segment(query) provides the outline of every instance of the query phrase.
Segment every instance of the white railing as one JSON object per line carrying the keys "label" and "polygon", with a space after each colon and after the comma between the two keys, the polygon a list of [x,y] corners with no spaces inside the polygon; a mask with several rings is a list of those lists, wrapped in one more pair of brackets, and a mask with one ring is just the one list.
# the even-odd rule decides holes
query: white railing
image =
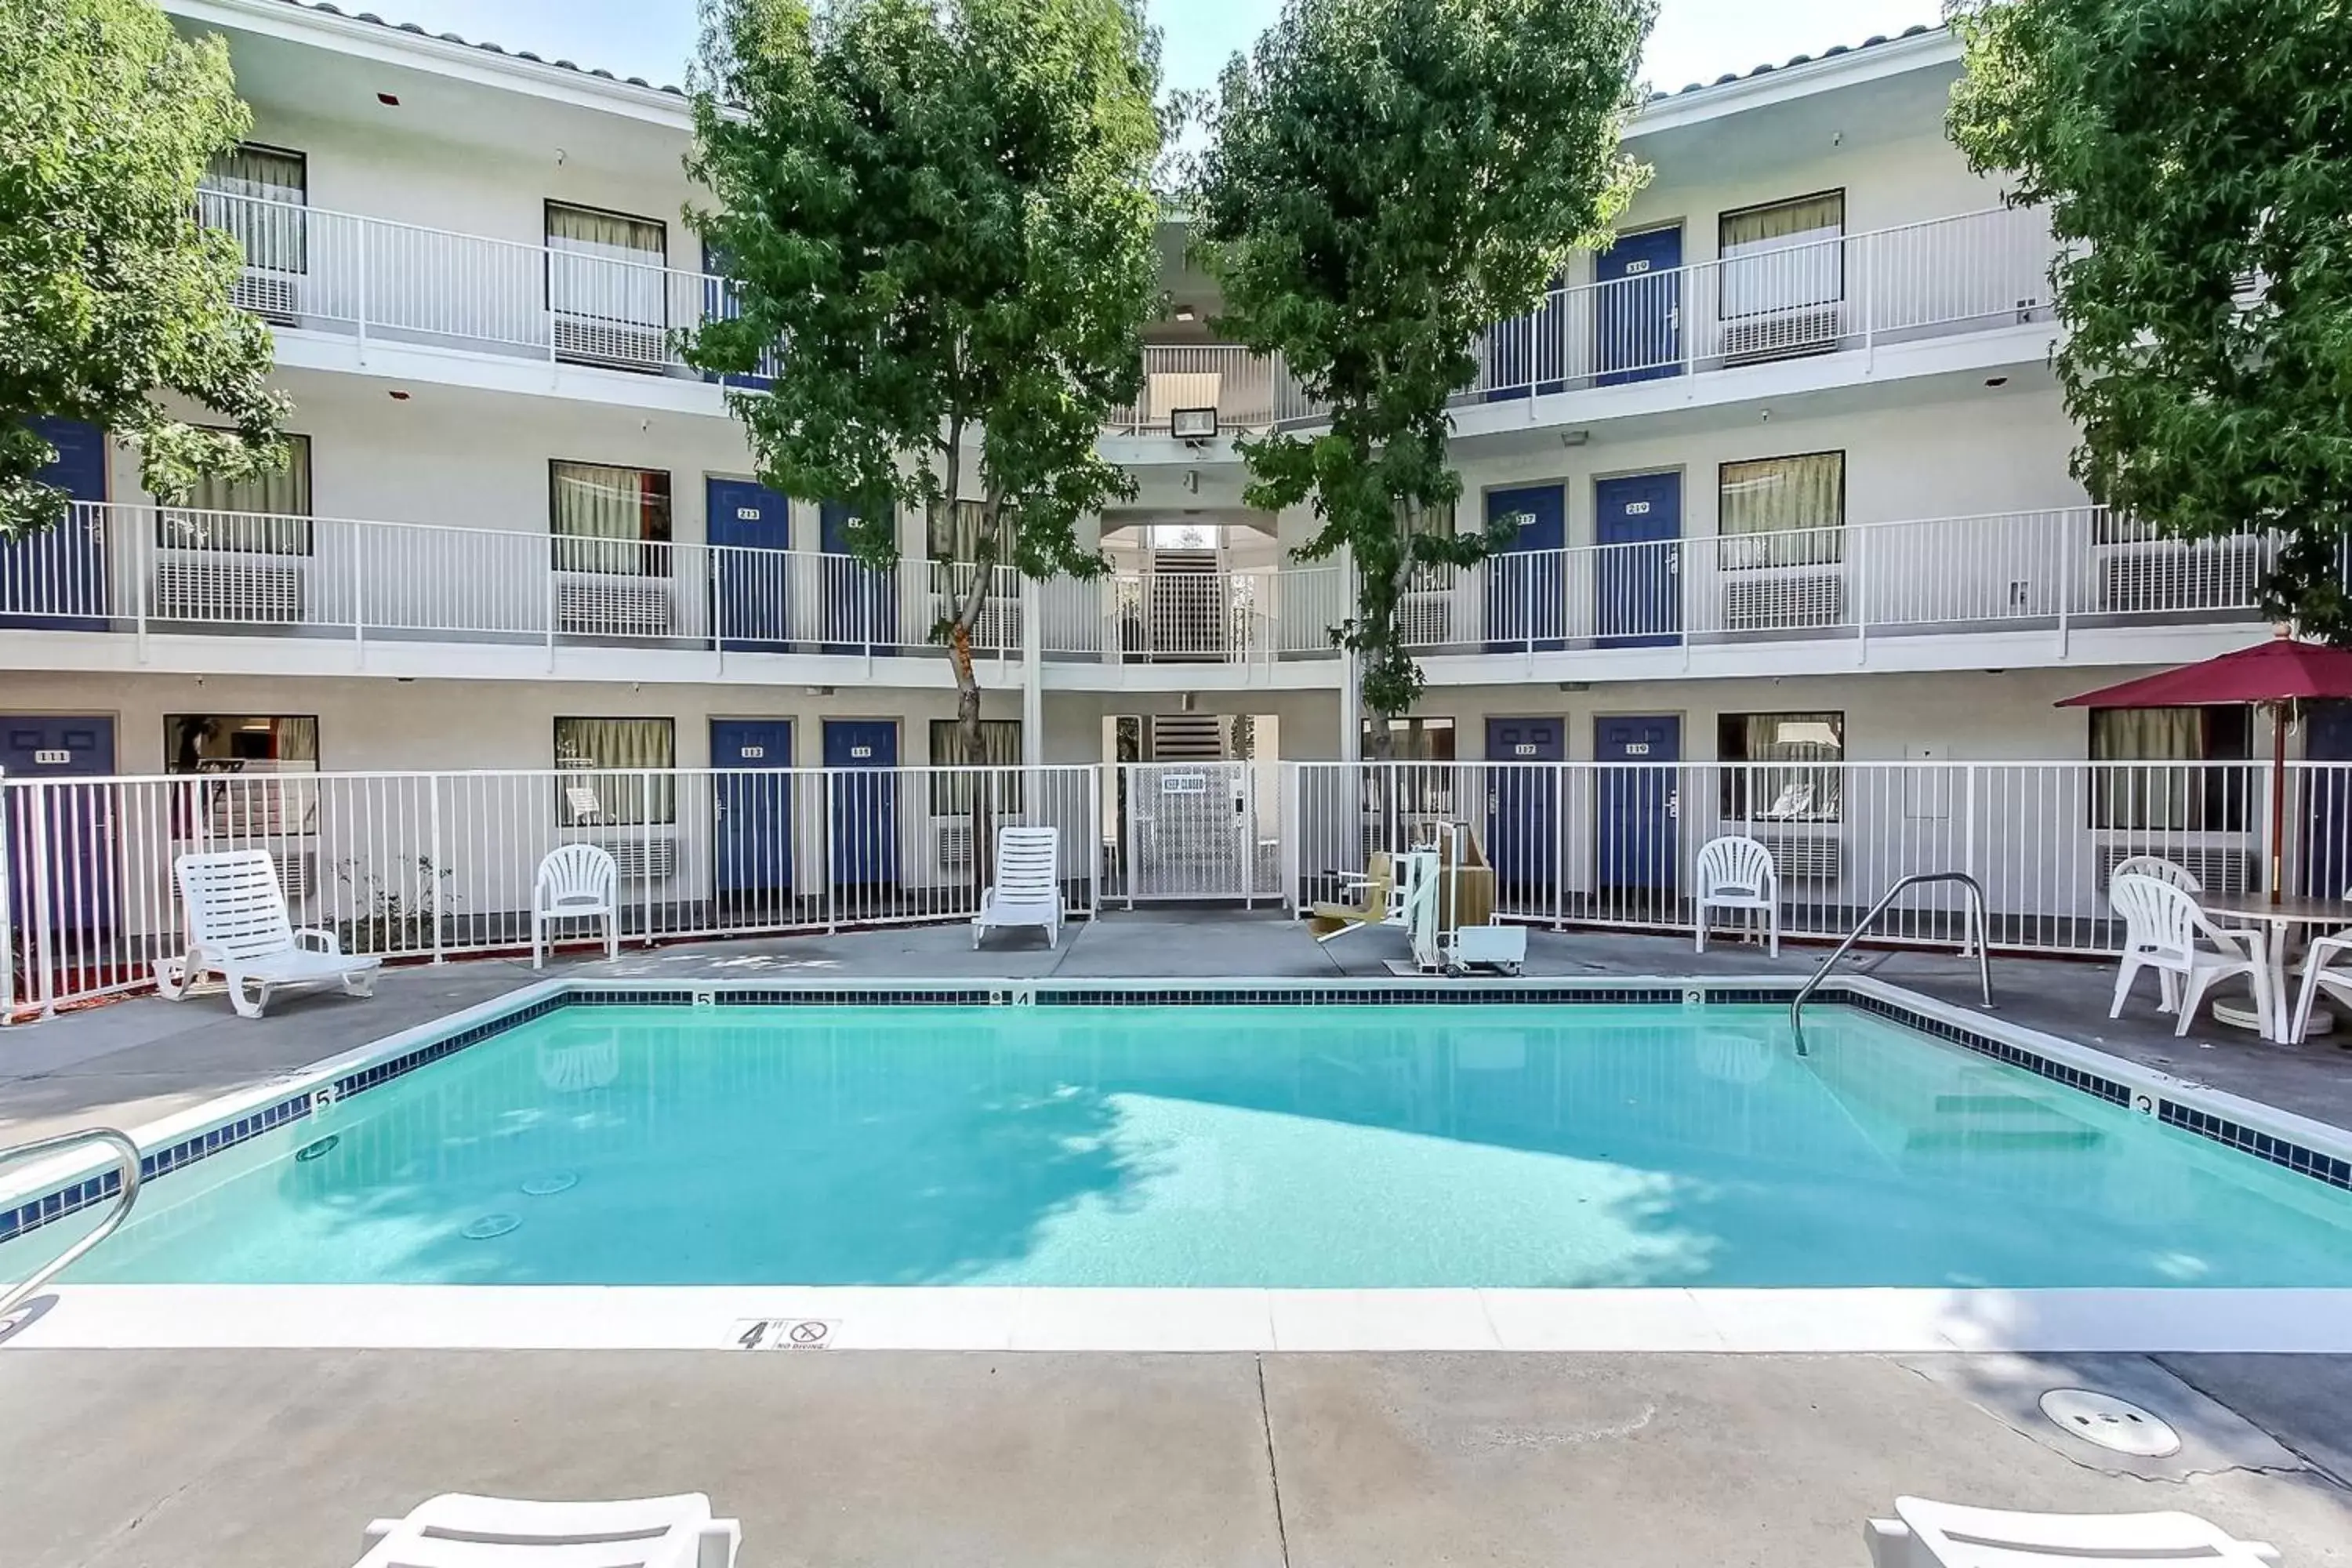
{"label": "white railing", "polygon": [[434,958],[529,947],[530,895],[539,861],[559,844],[586,840],[609,849],[621,868],[621,929],[629,942],[967,919],[976,910],[995,826],[1049,825],[1062,829],[1061,879],[1072,914],[1092,911],[1099,881],[1097,770],[1086,767],[929,767],[898,769],[653,770],[590,768],[429,773],[236,773],[95,780],[0,780],[0,951],[14,982],[0,983],[0,1016],[150,984],[155,960],[184,950],[184,918],[173,888],[172,860],[187,851],[261,848],[276,858],[294,923],[331,930],[348,951]]}
{"label": "white railing", "polygon": [[2162,539],[2099,508],[2083,507],[1506,553],[1469,568],[1426,571],[1408,595],[1403,616],[1407,645],[1425,652],[1528,651],[1990,631],[2086,629],[2146,622],[2252,619],[2260,614],[2260,588],[2273,549],[2262,535],[2195,542]]}
{"label": "white railing", "polygon": [[679,333],[737,310],[729,281],[709,274],[537,244],[501,240],[207,189],[197,195],[199,219],[238,238],[247,260],[233,296],[237,304],[286,326],[372,338],[695,377],[678,353]]}
{"label": "white railing", "polygon": [[1105,429],[1124,434],[1171,434],[1171,416],[1181,410],[1214,409],[1222,432],[1256,432],[1309,422],[1319,413],[1277,355],[1261,355],[1236,344],[1147,345],[1143,355],[1143,389],[1134,403],[1112,411]]}
{"label": "white railing", "polygon": [[[909,562],[878,569],[843,554],[512,531],[453,526],[213,511],[130,503],[78,503],[56,536],[0,552],[0,624],[131,632],[335,637],[346,639],[645,646],[896,655],[940,652],[933,634],[972,568]],[[1021,653],[1020,584],[1013,568],[994,568],[997,581],[973,634],[976,650],[1002,659]]]}
{"label": "white railing", "polygon": [[1491,329],[1482,343],[1480,372],[1465,400],[1477,401],[1713,371],[1770,360],[2048,321],[2048,268],[2055,253],[2044,216],[2033,209],[1995,209],[1553,290],[1534,313]]}
{"label": "white railing", "polygon": [[[1835,941],[1886,887],[1912,872],[1966,870],[1986,888],[1995,946],[2022,952],[2105,953],[2120,939],[2105,891],[2118,861],[2148,853],[2182,864],[2213,892],[2265,889],[2273,833],[2284,847],[2285,890],[2333,898],[2352,890],[2352,764],[2288,763],[2283,820],[2273,825],[2266,763],[1842,763],[1807,759],[1801,740],[1770,762],[1164,763],[1091,766],[730,770],[598,768],[402,773],[222,773],[165,777],[0,779],[0,1020],[150,984],[153,962],[184,944],[171,863],[188,850],[260,847],[275,857],[295,922],[333,930],[346,948],[399,958],[436,958],[526,946],[531,879],[541,858],[562,842],[600,843],[621,866],[625,940],[646,942],[967,919],[974,910],[994,826],[1018,822],[1062,829],[1062,880],[1073,913],[1165,896],[1310,907],[1439,820],[1469,822],[1494,872],[1494,904],[1507,919],[1688,932],[1695,855],[1706,837],[1732,832],[1759,838],[1775,857],[1785,934]],[[1948,889],[1921,889],[1899,901],[1873,940],[1929,944],[1956,939],[1959,909]]]}
{"label": "white railing", "polygon": [[1114,572],[1094,579],[1058,579],[1039,584],[1042,648],[1048,657],[1121,661],[1243,663],[1337,657],[1330,633],[1349,614],[1349,578],[1340,567],[1327,565],[1202,571],[1152,570]]}

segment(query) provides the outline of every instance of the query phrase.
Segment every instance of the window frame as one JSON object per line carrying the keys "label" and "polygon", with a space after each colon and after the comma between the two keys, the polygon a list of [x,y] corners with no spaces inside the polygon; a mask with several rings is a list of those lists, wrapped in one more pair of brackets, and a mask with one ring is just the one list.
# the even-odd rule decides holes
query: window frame
{"label": "window frame", "polygon": [[[315,554],[315,479],[312,438],[305,433],[289,431],[282,434],[289,447],[289,469],[299,468],[303,510],[299,512],[267,512],[232,508],[209,508],[188,504],[157,504],[154,515],[154,545],[161,550],[262,556],[283,559],[310,558]],[[254,531],[275,535],[277,522],[287,521],[296,522],[274,546],[244,542],[213,543],[199,537],[192,526],[181,529],[179,537],[173,536],[175,514],[272,519],[271,524]],[[236,432],[228,427],[198,426],[208,433],[233,437]]]}
{"label": "window frame", "polygon": [[[1727,573],[1842,565],[1845,559],[1849,517],[1850,451],[1842,447],[1770,455],[1722,461],[1717,464],[1716,531],[1717,571]],[[1837,460],[1836,523],[1799,531],[1762,531],[1734,533],[1726,529],[1726,492],[1730,468],[1771,463],[1784,463],[1834,457]],[[1780,552],[1769,547],[1759,550],[1733,542],[1763,539],[1791,532],[1801,534],[1806,542],[1787,559],[1778,558]],[[1755,553],[1759,559],[1741,560],[1737,557]]]}
{"label": "window frame", "polygon": [[[1761,319],[1844,303],[1847,296],[1843,241],[1850,237],[1847,187],[1837,186],[1717,211],[1716,256],[1717,321],[1730,322]],[[1769,252],[1730,253],[1726,229],[1732,221],[1833,197],[1838,202],[1838,231],[1834,240],[1812,241],[1808,244],[1833,245],[1835,289],[1826,299],[1767,304],[1754,309],[1733,310],[1728,302],[1733,265]]]}
{"label": "window frame", "polygon": [[[970,818],[974,810],[972,775],[933,771],[926,780],[930,816],[952,820]],[[929,765],[933,770],[963,768],[973,764],[943,760],[943,753],[956,751],[958,720],[934,718],[928,721],[926,732]],[[999,815],[1020,815],[1025,804],[1023,774],[1017,771],[1003,774],[1001,785],[991,791],[992,811]],[[984,718],[980,721],[984,736],[994,728],[998,733],[1012,731],[1013,755],[1020,756],[1022,720]],[[1018,768],[1018,763],[1008,764],[981,764]]]}
{"label": "window frame", "polygon": [[[2086,710],[2085,755],[2092,764],[2092,779],[2085,804],[2087,826],[2094,831],[2132,834],[2252,834],[2259,819],[2252,781],[2252,764],[2261,762],[2253,706],[2246,703],[2095,709]],[[2117,713],[2191,712],[2198,716],[2199,755],[2193,758],[2100,757],[2100,722]],[[2133,787],[2138,770],[2157,770],[2180,768],[2198,786],[2183,792],[2180,826],[2151,820],[2168,792]],[[2225,713],[2234,716],[2240,754],[2216,754],[2216,719]],[[2247,787],[2231,790],[2233,769],[2227,764],[2241,764],[2234,772],[2247,780]]]}
{"label": "window frame", "polygon": [[[673,575],[669,552],[677,544],[677,494],[673,471],[627,464],[561,458],[547,458],[550,556],[551,571],[574,574],[667,580]],[[643,533],[643,498],[638,502],[641,532],[634,542],[625,538],[567,532],[559,530],[560,470],[566,466],[659,477],[663,492],[664,532],[661,538],[649,538]],[[590,542],[611,547],[614,557],[633,552],[638,563],[632,569],[572,563],[565,561],[565,540]],[[619,547],[634,544],[634,552],[625,552]]]}
{"label": "window frame", "polygon": [[[559,832],[591,835],[677,826],[677,721],[675,716],[653,715],[559,713],[551,718],[551,743],[554,772],[556,823]],[[667,764],[652,768],[581,764],[565,760],[562,728],[568,723],[614,723],[659,725],[669,740]],[[604,821],[585,824],[578,820],[569,803],[570,778],[582,774],[627,778],[648,774],[665,775],[648,780],[647,796],[635,819],[616,818],[599,797],[598,816]]]}
{"label": "window frame", "polygon": [[[640,214],[545,196],[542,200],[542,289],[547,310],[553,315],[585,321],[607,322],[625,327],[669,330],[670,303],[667,276],[671,269],[667,221]],[[558,253],[619,266],[645,266],[654,268],[664,279],[655,291],[659,301],[658,319],[650,321],[629,315],[616,315],[560,304],[554,274]],[[631,263],[616,258],[596,257],[585,252],[559,250],[551,219],[558,210],[649,226],[660,237],[660,248],[653,261]]]}
{"label": "window frame", "polygon": [[[1843,826],[1843,777],[1849,760],[1847,713],[1843,709],[1719,711],[1716,716],[1719,819],[1727,828],[1736,825],[1769,825],[1778,829]],[[1833,761],[1757,759],[1745,754],[1747,729],[1758,721],[1828,721],[1836,736],[1837,756]],[[1796,774],[1832,771],[1841,780],[1825,812],[1817,806],[1806,815],[1781,816],[1754,811],[1757,774],[1768,772],[1789,776],[1787,783],[1774,785],[1772,805],[1790,786],[1807,782]],[[1732,756],[1728,738],[1738,725],[1740,756]],[[1821,792],[1816,779],[1814,799],[1818,803]]]}
{"label": "window frame", "polygon": [[[163,713],[164,775],[173,780],[220,781],[174,788],[171,809],[174,841],[188,842],[199,837],[193,822],[200,812],[205,825],[203,837],[236,840],[313,837],[318,831],[319,791],[286,783],[322,773],[322,726],[318,713],[224,713],[186,711]],[[176,752],[182,726],[190,721],[258,721],[277,726],[291,722],[308,723],[312,753],[306,769],[249,773],[245,763],[260,759],[217,758],[208,760],[226,765],[207,766],[203,757],[193,771],[180,767]],[[232,786],[229,779],[253,781]]]}

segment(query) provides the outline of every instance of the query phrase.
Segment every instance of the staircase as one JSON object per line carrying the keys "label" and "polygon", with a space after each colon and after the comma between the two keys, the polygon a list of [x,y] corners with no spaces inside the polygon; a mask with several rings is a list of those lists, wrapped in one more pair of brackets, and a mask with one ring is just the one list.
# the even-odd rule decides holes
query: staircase
{"label": "staircase", "polygon": [[2104,1133],[2029,1096],[2002,1093],[1941,1093],[1934,1096],[1934,1125],[1911,1131],[1906,1147],[1910,1152],[1949,1151],[1971,1152],[2087,1149],[2104,1142]]}
{"label": "staircase", "polygon": [[1153,660],[1219,662],[1227,656],[1226,585],[1216,550],[1206,548],[1154,549],[1146,580],[1146,650]]}

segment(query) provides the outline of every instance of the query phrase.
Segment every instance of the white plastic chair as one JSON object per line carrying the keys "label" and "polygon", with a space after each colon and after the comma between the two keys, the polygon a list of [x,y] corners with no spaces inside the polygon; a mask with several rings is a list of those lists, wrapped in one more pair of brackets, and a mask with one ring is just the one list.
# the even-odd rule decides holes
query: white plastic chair
{"label": "white plastic chair", "polygon": [[[2180,990],[2176,1036],[2187,1035],[2204,994],[2215,982],[2242,973],[2249,976],[2258,1010],[2267,1027],[2275,1007],[2263,934],[2256,931],[2225,931],[2214,924],[2189,892],[2149,876],[2131,875],[2112,879],[2109,889],[2110,905],[2126,922],[2125,947],[2110,1016],[2119,1017],[2132,984],[2143,967],[2177,976]],[[2212,945],[2210,951],[2199,947],[2200,935]]]}
{"label": "white plastic chair", "polygon": [[1058,830],[1050,826],[1000,826],[995,841],[994,882],[983,890],[979,910],[972,919],[972,946],[977,950],[990,929],[1037,926],[1046,930],[1049,947],[1057,947],[1064,909],[1058,877]]}
{"label": "white plastic chair", "polygon": [[1709,933],[1707,912],[1711,908],[1763,912],[1767,930],[1769,953],[1777,958],[1780,929],[1777,869],[1768,848],[1757,839],[1742,836],[1724,836],[1710,839],[1699,849],[1696,866],[1697,894],[1696,952],[1705,952]]}
{"label": "white plastic chair", "polygon": [[2287,1037],[2295,1042],[2303,1041],[2308,1030],[2317,993],[2324,988],[2334,999],[2352,1005],[2352,963],[2338,966],[2331,962],[2352,952],[2352,931],[2343,931],[2314,939],[2305,950],[2302,983]]}
{"label": "white plastic chair", "polygon": [[183,854],[174,860],[174,873],[187,917],[189,945],[184,956],[156,960],[153,968],[159,991],[165,998],[177,1001],[209,973],[218,973],[226,983],[236,1013],[247,1018],[259,1018],[279,987],[340,983],[347,995],[371,996],[380,957],[344,954],[334,933],[322,928],[292,928],[275,863],[267,851],[252,850]]}
{"label": "white plastic chair", "polygon": [[[2180,889],[2193,896],[2200,896],[2203,890],[2200,880],[2184,867],[2156,855],[2137,855],[2120,861],[2110,870],[2110,879],[2127,875],[2149,876]],[[2166,971],[2160,977],[2160,1012],[2172,1013],[2179,1005],[2179,976]]]}
{"label": "white plastic chair", "polygon": [[2186,1568],[2253,1568],[2280,1562],[2278,1550],[2267,1542],[2239,1541],[2201,1517],[2178,1512],[2076,1515],[1994,1510],[1904,1497],[1895,1501],[1896,1519],[1868,1520],[1864,1531],[1874,1568],[2022,1568],[2157,1563]]}
{"label": "white plastic chair", "polygon": [[378,1519],[365,1527],[365,1552],[355,1568],[732,1568],[740,1539],[739,1521],[714,1518],[705,1494],[593,1502],[522,1501],[465,1494],[446,1494],[428,1500],[401,1519]]}
{"label": "white plastic chair", "polygon": [[546,931],[552,922],[602,919],[606,959],[618,958],[618,870],[613,857],[603,847],[583,842],[561,846],[542,859],[535,881],[531,923],[534,970],[542,968],[549,942]]}

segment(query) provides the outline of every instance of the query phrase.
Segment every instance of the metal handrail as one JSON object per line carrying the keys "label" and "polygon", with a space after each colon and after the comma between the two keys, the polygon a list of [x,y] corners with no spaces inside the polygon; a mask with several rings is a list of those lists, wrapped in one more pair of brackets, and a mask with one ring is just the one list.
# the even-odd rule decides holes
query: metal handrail
{"label": "metal handrail", "polygon": [[1790,1009],[1790,1023],[1799,1056],[1807,1054],[1801,1028],[1801,1008],[1841,958],[1844,956],[1906,888],[1923,883],[1958,882],[1969,889],[1975,952],[1979,963],[1981,1005],[1989,1010],[1992,1005],[1988,953],[1989,919],[1986,897],[1980,882],[1969,873],[1955,870],[1908,875],[1895,882],[1806,981],[1793,998]]}
{"label": "metal handrail", "polygon": [[34,1293],[117,1230],[130,1214],[141,1184],[141,1155],[137,1144],[123,1131],[105,1127],[95,1127],[0,1149],[0,1166],[92,1142],[110,1144],[119,1154],[122,1174],[117,1195],[120,1203],[96,1228],[20,1283],[0,1294],[0,1320],[32,1297]]}

